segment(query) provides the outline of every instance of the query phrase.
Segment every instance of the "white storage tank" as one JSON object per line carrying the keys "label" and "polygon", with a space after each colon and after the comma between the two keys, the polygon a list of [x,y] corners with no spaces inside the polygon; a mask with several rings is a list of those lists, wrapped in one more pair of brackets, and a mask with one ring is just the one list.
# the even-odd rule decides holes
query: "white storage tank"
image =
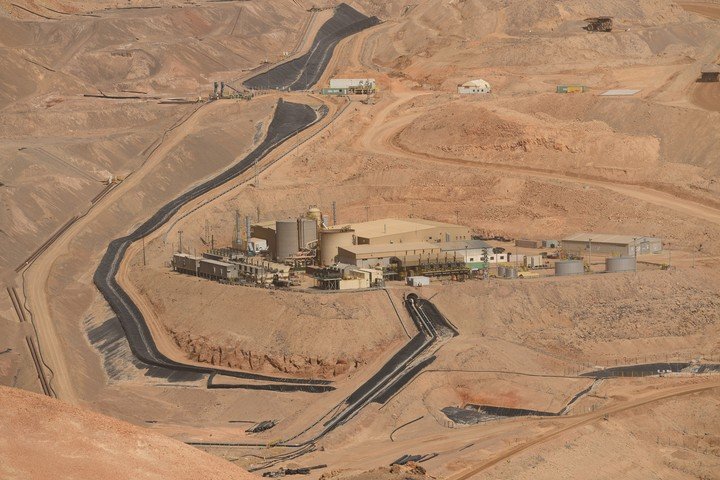
{"label": "white storage tank", "polygon": [[299,251],[298,239],[299,237],[298,230],[298,222],[295,220],[278,220],[276,223],[276,251],[275,253],[277,262],[282,262],[287,258]]}
{"label": "white storage tank", "polygon": [[335,264],[338,253],[338,247],[344,247],[353,245],[355,231],[351,229],[328,229],[320,231],[320,260],[322,265],[327,266]]}
{"label": "white storage tank", "polygon": [[619,257],[611,257],[606,259],[606,271],[611,273],[632,271],[636,271],[636,261],[635,257],[631,256],[623,256]]}
{"label": "white storage tank", "polygon": [[563,261],[557,261],[555,264],[555,275],[558,276],[581,275],[584,274],[584,265],[582,260],[565,260]]}

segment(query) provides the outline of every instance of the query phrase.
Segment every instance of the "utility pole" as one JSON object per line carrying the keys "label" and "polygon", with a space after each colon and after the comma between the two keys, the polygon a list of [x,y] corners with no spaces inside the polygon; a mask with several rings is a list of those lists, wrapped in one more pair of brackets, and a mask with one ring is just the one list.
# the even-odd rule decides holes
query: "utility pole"
{"label": "utility pole", "polygon": [[255,170],[255,187],[258,188],[259,188],[259,160],[260,159],[256,160],[254,164]]}
{"label": "utility pole", "polygon": [[592,240],[593,239],[589,238],[589,248],[588,259],[589,273],[592,273]]}
{"label": "utility pole", "polygon": [[235,245],[238,249],[241,242],[240,225],[240,215],[239,210],[235,209]]}
{"label": "utility pole", "polygon": [[332,213],[333,225],[336,225],[337,223],[336,210],[336,203],[334,200],[332,203]]}
{"label": "utility pole", "polygon": [[246,215],[245,219],[246,241],[246,254],[250,253],[251,246],[250,248],[251,240],[251,217]]}
{"label": "utility pole", "polygon": [[671,265],[671,244],[672,243],[668,242],[668,269],[670,269]]}
{"label": "utility pole", "polygon": [[459,225],[459,215],[460,211],[456,209],[455,211],[456,217],[456,224]]}
{"label": "utility pole", "polygon": [[366,205],[365,207],[366,213],[366,221],[369,221],[369,214],[370,206]]}
{"label": "utility pole", "polygon": [[257,221],[259,224],[260,220],[260,207],[258,206],[256,207],[257,217]]}
{"label": "utility pole", "polygon": [[145,238],[143,235],[142,240],[143,259],[143,266],[146,266],[146,261],[145,242]]}
{"label": "utility pole", "polygon": [[178,231],[179,237],[179,253],[183,253],[182,241],[182,237],[183,231],[181,230]]}
{"label": "utility pole", "polygon": [[638,247],[637,242],[637,238],[634,237],[633,240],[633,246],[635,262],[635,266],[634,271],[637,272],[637,253]]}

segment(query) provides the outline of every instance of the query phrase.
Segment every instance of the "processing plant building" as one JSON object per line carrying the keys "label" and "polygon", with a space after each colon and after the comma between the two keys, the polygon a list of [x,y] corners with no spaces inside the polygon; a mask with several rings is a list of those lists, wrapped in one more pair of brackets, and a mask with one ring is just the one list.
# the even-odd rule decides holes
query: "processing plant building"
{"label": "processing plant building", "polygon": [[405,243],[373,245],[368,244],[343,246],[338,248],[337,259],[339,263],[350,264],[359,267],[368,267],[375,266],[388,267],[392,262],[404,265],[417,265],[425,261],[434,260],[440,257],[442,251],[438,245],[425,242],[409,242]]}
{"label": "processing plant building", "polygon": [[297,263],[298,260],[307,259],[311,256],[317,259],[320,265],[334,265],[337,261],[358,265],[355,261],[344,261],[349,259],[347,250],[344,259],[338,259],[340,248],[366,245],[371,247],[363,254],[385,259],[387,247],[391,245],[395,248],[402,246],[399,251],[409,251],[404,244],[428,243],[434,244],[439,254],[438,244],[470,240],[471,234],[469,227],[447,223],[421,219],[402,219],[390,218],[339,226],[327,227],[318,209],[311,209],[306,216],[295,219],[260,222],[251,226],[252,237],[266,241],[270,255],[275,261]]}
{"label": "processing plant building", "polygon": [[578,233],[562,240],[562,247],[567,253],[581,255],[586,252],[593,253],[605,254],[613,256],[633,256],[635,255],[655,253],[662,251],[662,239],[655,237],[649,237],[638,235],[619,235],[592,233]]}

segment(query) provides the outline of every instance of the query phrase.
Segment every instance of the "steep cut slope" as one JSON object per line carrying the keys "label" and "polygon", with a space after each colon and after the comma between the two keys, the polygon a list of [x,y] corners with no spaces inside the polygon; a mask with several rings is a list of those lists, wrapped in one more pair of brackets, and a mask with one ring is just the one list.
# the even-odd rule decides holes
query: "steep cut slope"
{"label": "steep cut slope", "polygon": [[120,472],[123,478],[144,479],[180,479],[250,480],[256,477],[227,462],[169,438],[112,418],[21,390],[0,387],[0,427],[4,433],[0,438],[0,478],[29,480],[54,478],[71,479],[117,479]]}

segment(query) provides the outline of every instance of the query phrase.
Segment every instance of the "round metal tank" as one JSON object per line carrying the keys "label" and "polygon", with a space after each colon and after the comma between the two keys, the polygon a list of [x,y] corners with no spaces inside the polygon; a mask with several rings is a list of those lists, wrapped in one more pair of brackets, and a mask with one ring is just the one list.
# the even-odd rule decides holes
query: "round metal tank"
{"label": "round metal tank", "polygon": [[619,257],[612,257],[606,259],[606,272],[619,272],[636,271],[636,261],[635,257],[631,256],[623,256]]}
{"label": "round metal tank", "polygon": [[584,263],[580,260],[565,260],[563,261],[559,261],[555,263],[555,275],[557,276],[580,275],[584,274]]}
{"label": "round metal tank", "polygon": [[338,253],[338,247],[352,246],[355,231],[351,229],[349,230],[321,230],[320,235],[320,261],[322,265],[328,266],[336,263],[336,257]]}
{"label": "round metal tank", "polygon": [[497,276],[501,278],[503,278],[507,275],[506,274],[507,267],[503,266],[498,266]]}
{"label": "round metal tank", "polygon": [[321,226],[322,222],[322,214],[320,209],[316,207],[311,207],[306,214],[307,218],[311,219],[317,223],[318,228]]}
{"label": "round metal tank", "polygon": [[517,278],[518,276],[518,272],[516,268],[506,268],[505,273],[505,278]]}
{"label": "round metal tank", "polygon": [[276,222],[276,260],[281,262],[290,256],[294,254],[299,250],[298,241],[298,222],[295,220],[280,220]]}
{"label": "round metal tank", "polygon": [[317,240],[317,224],[314,219],[306,218],[300,218],[297,220],[298,224],[298,244],[300,249],[307,248],[308,244]]}

